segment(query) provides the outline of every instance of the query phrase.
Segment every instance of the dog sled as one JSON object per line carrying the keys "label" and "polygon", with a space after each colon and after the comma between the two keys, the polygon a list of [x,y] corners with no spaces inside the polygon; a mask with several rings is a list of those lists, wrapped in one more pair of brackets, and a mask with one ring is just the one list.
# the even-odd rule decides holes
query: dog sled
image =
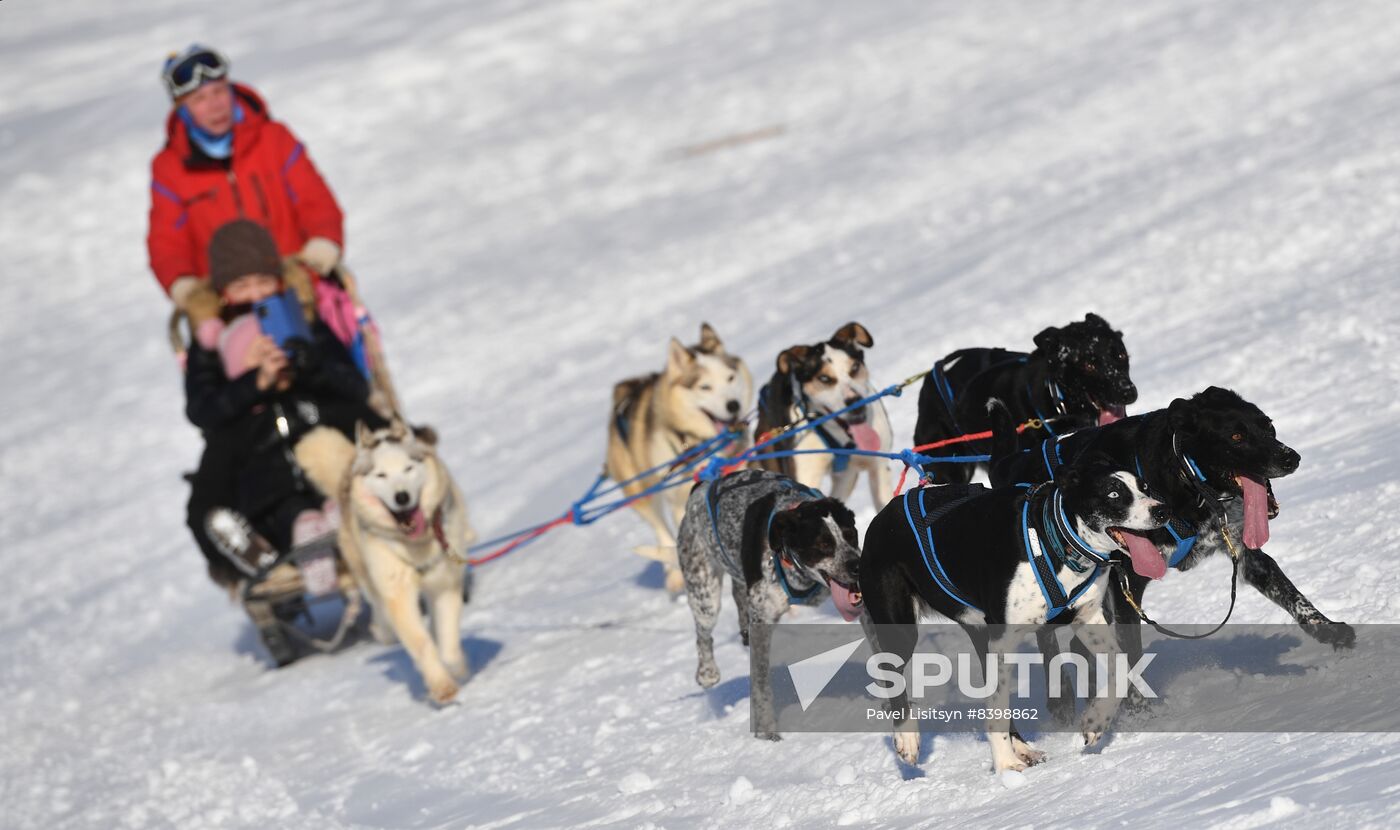
{"label": "dog sled", "polygon": [[[261,643],[279,668],[311,653],[331,653],[346,645],[361,616],[364,605],[359,584],[335,545],[334,535],[326,543],[307,550],[279,552],[275,560],[240,581],[232,591],[254,625]],[[283,279],[286,286],[294,292],[308,320],[318,317],[348,349],[353,360],[369,383],[369,407],[389,420],[401,411],[377,329],[364,304],[352,274],[342,266],[323,278],[312,273],[290,258],[284,265]],[[177,309],[171,315],[167,331],[171,347],[182,369],[186,365],[187,345],[195,336],[183,312]]]}

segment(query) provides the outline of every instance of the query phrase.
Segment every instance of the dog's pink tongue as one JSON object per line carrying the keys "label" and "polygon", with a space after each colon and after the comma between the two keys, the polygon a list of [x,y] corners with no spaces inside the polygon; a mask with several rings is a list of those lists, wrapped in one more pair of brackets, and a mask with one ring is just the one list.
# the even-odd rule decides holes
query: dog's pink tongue
{"label": "dog's pink tongue", "polygon": [[411,518],[411,522],[407,535],[411,538],[417,538],[424,534],[426,530],[426,518],[421,508],[415,508]]}
{"label": "dog's pink tongue", "polygon": [[1241,488],[1244,502],[1243,541],[1247,548],[1258,550],[1269,540],[1268,496],[1266,484],[1261,480],[1242,475],[1235,478]]}
{"label": "dog's pink tongue", "polygon": [[1136,532],[1129,530],[1121,530],[1122,537],[1126,543],[1133,570],[1141,576],[1151,579],[1159,579],[1165,576],[1167,568],[1166,561],[1158,550],[1157,546],[1146,537]]}
{"label": "dog's pink tongue", "polygon": [[1099,411],[1098,426],[1104,426],[1122,419],[1126,416],[1126,408],[1120,404],[1112,407],[1102,408]]}
{"label": "dog's pink tongue", "polygon": [[852,621],[860,615],[860,607],[862,600],[859,594],[851,591],[839,583],[833,580],[828,580],[828,586],[832,597],[833,603],[845,621]]}
{"label": "dog's pink tongue", "polygon": [[847,430],[858,449],[877,452],[880,448],[880,439],[876,430],[867,422],[848,426]]}

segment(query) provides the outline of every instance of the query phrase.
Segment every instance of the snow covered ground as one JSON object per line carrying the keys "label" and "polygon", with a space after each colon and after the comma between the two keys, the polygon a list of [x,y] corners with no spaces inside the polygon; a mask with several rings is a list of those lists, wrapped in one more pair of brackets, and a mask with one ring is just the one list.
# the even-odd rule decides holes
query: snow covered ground
{"label": "snow covered ground", "polygon": [[[1034,331],[1096,309],[1125,331],[1146,408],[1218,383],[1262,404],[1305,463],[1276,487],[1284,508],[1269,550],[1324,612],[1351,622],[1400,622],[1400,481],[1399,233],[1400,191],[1400,21],[1391,2],[879,3],[413,0],[382,4],[11,1],[0,5],[0,347],[5,426],[0,443],[0,824],[16,828],[391,827],[1152,827],[1391,826],[1400,803],[1400,740],[1388,735],[1118,735],[1100,755],[1082,755],[1072,734],[1043,738],[1051,759],[1008,790],[989,773],[986,743],[970,735],[936,739],[919,775],[898,767],[885,737],[799,734],[773,745],[747,735],[747,659],[728,609],[718,634],[723,683],[709,694],[695,687],[691,617],[630,548],[649,537],[631,515],[559,533],[482,570],[462,629],[477,673],[455,706],[435,712],[402,651],[373,644],[269,672],[244,617],[209,584],[183,525],[184,471],[199,452],[161,331],[167,308],[144,264],[149,158],[162,142],[161,56],[196,39],[218,45],[304,139],[349,212],[349,256],[379,317],[411,417],[436,424],[483,536],[560,512],[598,469],[611,381],[661,366],[666,338],[709,322],[763,375],[778,351],[859,319],[876,337],[870,361],[884,383],[912,374],[956,346],[1027,344]],[[1214,621],[1226,605],[1227,563],[1216,561],[1154,589],[1153,611],[1169,621]],[[1283,623],[1286,614],[1245,589],[1235,620]],[[911,395],[890,405],[897,432],[907,442],[916,416]],[[760,139],[703,153],[685,149],[755,131]]]}

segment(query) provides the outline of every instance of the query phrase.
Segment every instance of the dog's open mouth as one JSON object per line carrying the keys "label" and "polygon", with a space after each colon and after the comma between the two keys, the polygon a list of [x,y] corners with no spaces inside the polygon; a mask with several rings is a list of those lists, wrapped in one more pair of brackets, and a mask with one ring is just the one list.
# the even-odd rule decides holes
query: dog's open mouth
{"label": "dog's open mouth", "polygon": [[426,532],[427,524],[426,518],[421,508],[415,507],[409,510],[400,511],[390,510],[401,533],[411,539],[419,538]]}
{"label": "dog's open mouth", "polygon": [[863,599],[862,595],[858,587],[851,587],[840,581],[823,574],[831,594],[833,603],[843,618],[849,622],[859,617]]}
{"label": "dog's open mouth", "polygon": [[1270,493],[1267,479],[1237,472],[1234,478],[1241,491],[1244,509],[1242,541],[1247,548],[1258,550],[1267,542],[1270,534],[1269,519],[1277,513],[1277,504]]}
{"label": "dog's open mouth", "polygon": [[1123,419],[1126,415],[1126,405],[1122,404],[1105,404],[1093,399],[1093,403],[1098,412],[1098,417],[1097,426],[1104,426]]}
{"label": "dog's open mouth", "polygon": [[735,430],[738,422],[738,418],[721,418],[715,415],[706,409],[702,408],[702,412],[711,420],[717,434],[728,431]]}
{"label": "dog's open mouth", "polygon": [[1121,547],[1127,550],[1132,568],[1138,575],[1151,579],[1159,579],[1166,575],[1167,561],[1153,542],[1140,532],[1118,527],[1110,527],[1107,532]]}
{"label": "dog's open mouth", "polygon": [[863,407],[845,414],[841,417],[834,419],[847,433],[858,449],[869,451],[879,451],[881,443],[879,435],[870,423],[868,417],[868,407]]}

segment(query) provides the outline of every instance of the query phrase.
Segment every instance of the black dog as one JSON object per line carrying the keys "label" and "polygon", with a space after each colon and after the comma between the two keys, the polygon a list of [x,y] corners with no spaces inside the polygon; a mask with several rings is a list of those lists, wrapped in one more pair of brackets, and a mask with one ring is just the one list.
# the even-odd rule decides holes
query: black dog
{"label": "black dog", "polygon": [[[1102,461],[1088,459],[1064,470],[1054,484],[1029,489],[1015,486],[988,490],[979,486],[951,485],[919,488],[890,503],[869,526],[859,568],[868,631],[880,651],[892,652],[908,663],[918,637],[914,625],[920,612],[928,608],[961,624],[985,660],[992,645],[1004,652],[1013,636],[988,631],[983,625],[1041,625],[1047,623],[1104,623],[1103,597],[1109,583],[1109,557],[1123,545],[1126,531],[1161,527],[1168,517],[1164,505],[1147,495],[1138,476]],[[995,771],[1022,769],[1043,756],[1013,734],[1009,719],[987,721]],[[917,763],[920,735],[914,722],[905,717],[907,698],[901,695],[891,701],[896,750],[905,763]],[[1094,745],[1111,723],[1118,702],[1107,696],[1094,700],[1086,711],[1082,730],[1087,744]],[[1117,650],[1110,627],[1102,625],[1080,631],[1105,653]],[[1000,665],[996,696],[987,706],[1004,710],[1009,704],[1010,666]]]}
{"label": "black dog", "polygon": [[[1169,566],[1186,571],[1207,557],[1236,547],[1245,581],[1290,614],[1314,639],[1341,649],[1353,646],[1355,634],[1351,626],[1328,619],[1306,598],[1261,547],[1268,538],[1268,522],[1277,512],[1268,481],[1294,473],[1300,463],[1300,454],[1278,440],[1271,420],[1257,407],[1230,390],[1212,386],[1188,399],[1175,399],[1168,408],[1055,439],[1047,439],[1029,450],[1015,451],[1014,417],[999,406],[991,406],[994,424],[993,461],[989,470],[992,482],[1041,482],[1060,476],[1059,467],[1087,453],[1108,456],[1142,475],[1151,493],[1167,505],[1174,519],[1168,527],[1148,534],[1125,534],[1134,568],[1128,580],[1138,606],[1148,582],[1164,575]],[[1133,622],[1138,618],[1117,589],[1110,592],[1110,609],[1116,623]],[[1133,659],[1141,653],[1140,629],[1130,624],[1118,636]]]}
{"label": "black dog", "polygon": [[[918,446],[957,436],[988,430],[986,404],[993,397],[1005,402],[1017,424],[1035,418],[1046,422],[1049,435],[1057,434],[1122,418],[1125,407],[1135,401],[1138,393],[1129,375],[1129,362],[1122,335],[1096,314],[1088,313],[1084,320],[1059,328],[1049,327],[1034,337],[1035,350],[1028,354],[997,348],[974,348],[955,351],[937,362],[921,387],[914,443]],[[970,481],[975,465],[937,464],[932,472],[935,483]],[[954,445],[942,454],[985,454],[988,450],[986,440]],[[1027,431],[1025,446],[1046,433]]]}

